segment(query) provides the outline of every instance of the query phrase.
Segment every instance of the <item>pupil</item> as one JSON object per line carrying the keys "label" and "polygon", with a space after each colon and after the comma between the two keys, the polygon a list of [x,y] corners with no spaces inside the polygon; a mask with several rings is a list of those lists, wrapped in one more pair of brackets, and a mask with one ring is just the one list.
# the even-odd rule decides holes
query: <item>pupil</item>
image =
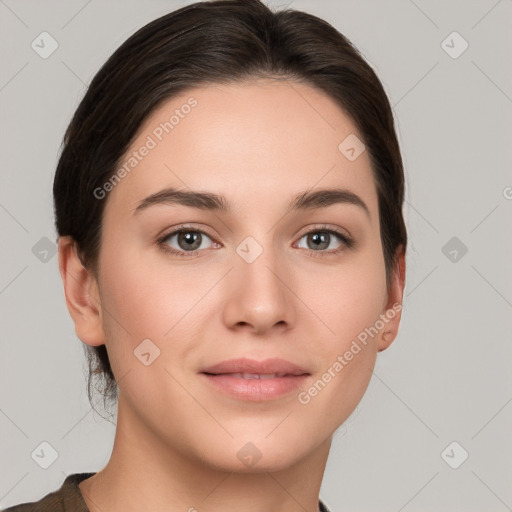
{"label": "pupil", "polygon": [[[317,249],[320,246],[318,245],[326,244],[326,240],[329,235],[327,234],[329,233],[322,233],[318,234],[318,233],[313,235],[313,242]],[[327,244],[328,246],[328,241]]]}
{"label": "pupil", "polygon": [[181,242],[183,239],[187,242],[185,244],[189,246],[184,249],[186,250],[190,250],[195,249],[200,246],[200,242],[198,245],[197,241],[199,238],[199,233],[195,232],[185,232],[181,233]]}

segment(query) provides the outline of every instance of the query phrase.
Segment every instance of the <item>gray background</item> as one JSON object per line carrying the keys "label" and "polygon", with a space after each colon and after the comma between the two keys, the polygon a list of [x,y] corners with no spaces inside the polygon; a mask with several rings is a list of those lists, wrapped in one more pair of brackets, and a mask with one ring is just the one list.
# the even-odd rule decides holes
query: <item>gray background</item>
{"label": "gray background", "polygon": [[[510,147],[512,140],[511,0],[451,1],[404,0],[382,1],[293,0],[289,6],[324,17],[356,44],[380,76],[394,106],[407,174],[405,214],[410,237],[403,320],[398,338],[387,351],[380,353],[371,383],[356,411],[336,433],[320,496],[333,511],[512,511],[512,374],[511,314],[512,184]],[[90,80],[114,49],[142,25],[189,2],[159,1],[28,1],[0,0],[1,75],[0,79],[1,161],[0,220],[3,246],[0,272],[0,304],[2,312],[0,426],[0,508],[39,498],[60,486],[67,473],[100,470],[108,460],[116,427],[91,410],[86,397],[84,356],[65,304],[56,256],[50,251],[55,237],[52,212],[52,181],[62,135]],[[45,60],[30,47],[43,30],[49,32],[60,46]],[[58,452],[58,457],[48,469],[41,468],[30,455],[45,440]],[[463,40],[447,36],[456,30],[470,46],[457,59],[449,56],[462,50]],[[463,449],[470,455],[456,470],[449,466],[460,464]],[[276,0],[270,6],[286,5]]]}

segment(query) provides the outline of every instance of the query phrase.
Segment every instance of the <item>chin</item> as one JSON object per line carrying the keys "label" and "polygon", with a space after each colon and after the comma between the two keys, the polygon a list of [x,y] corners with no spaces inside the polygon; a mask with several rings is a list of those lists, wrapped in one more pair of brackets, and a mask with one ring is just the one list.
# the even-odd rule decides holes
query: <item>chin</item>
{"label": "chin", "polygon": [[234,437],[227,442],[223,442],[212,440],[212,444],[201,450],[203,462],[217,470],[236,473],[251,474],[282,471],[292,467],[308,456],[315,447],[310,436],[303,432],[302,439],[298,439],[299,436],[290,436],[286,430],[273,438],[274,432],[268,438],[268,429],[264,434],[256,435],[251,434]]}
{"label": "chin", "polygon": [[215,457],[205,460],[206,463],[217,471],[242,474],[260,474],[284,471],[296,465],[302,458],[295,452],[290,451],[289,453],[266,453],[259,456],[262,458],[254,457],[253,461],[247,460],[247,462],[243,462],[238,459],[237,455],[219,458]]}

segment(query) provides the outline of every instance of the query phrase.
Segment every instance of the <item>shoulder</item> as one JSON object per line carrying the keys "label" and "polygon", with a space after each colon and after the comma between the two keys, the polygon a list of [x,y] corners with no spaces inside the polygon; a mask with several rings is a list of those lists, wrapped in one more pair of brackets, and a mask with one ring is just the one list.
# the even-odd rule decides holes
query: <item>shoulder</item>
{"label": "shoulder", "polygon": [[39,500],[34,502],[29,502],[18,504],[2,510],[2,512],[65,512],[62,501],[58,494],[58,491],[48,494]]}
{"label": "shoulder", "polygon": [[81,481],[93,475],[95,473],[76,473],[67,476],[60,488],[47,494],[38,501],[29,502],[18,504],[2,510],[2,512],[89,512],[80,492],[78,485]]}

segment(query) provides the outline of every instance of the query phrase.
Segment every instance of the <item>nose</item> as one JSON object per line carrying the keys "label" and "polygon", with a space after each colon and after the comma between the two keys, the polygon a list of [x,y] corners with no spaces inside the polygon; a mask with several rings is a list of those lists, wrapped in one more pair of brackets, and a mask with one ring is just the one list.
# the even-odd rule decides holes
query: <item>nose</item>
{"label": "nose", "polygon": [[276,260],[274,252],[270,250],[266,250],[254,261],[250,264],[239,257],[235,262],[234,268],[229,274],[226,284],[226,300],[223,313],[224,321],[227,327],[231,329],[244,330],[257,334],[266,334],[273,329],[284,331],[292,328],[296,318],[296,302],[294,298],[291,273],[285,262]]}

